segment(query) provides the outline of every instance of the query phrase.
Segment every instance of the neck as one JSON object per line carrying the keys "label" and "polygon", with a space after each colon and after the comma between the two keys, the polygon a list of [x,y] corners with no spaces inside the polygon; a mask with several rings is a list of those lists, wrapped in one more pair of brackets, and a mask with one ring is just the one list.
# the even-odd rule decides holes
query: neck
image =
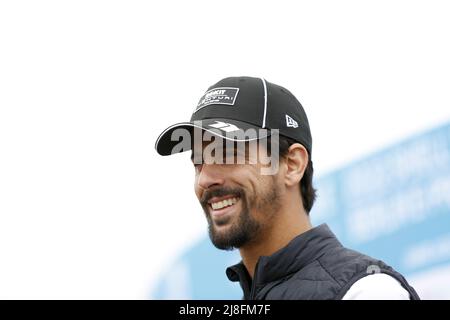
{"label": "neck", "polygon": [[242,260],[252,279],[254,277],[255,269],[259,257],[264,256],[269,256],[286,246],[293,238],[311,229],[312,227],[308,217],[302,206],[293,210],[289,210],[282,212],[277,212],[274,221],[271,221],[271,227],[264,230],[252,242],[245,245],[240,248],[239,249]]}

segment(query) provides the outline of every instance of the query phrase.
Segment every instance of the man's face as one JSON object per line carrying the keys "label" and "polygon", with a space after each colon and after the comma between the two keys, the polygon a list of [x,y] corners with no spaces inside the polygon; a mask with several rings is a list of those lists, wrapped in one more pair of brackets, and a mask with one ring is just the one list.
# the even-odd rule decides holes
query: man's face
{"label": "man's face", "polygon": [[224,148],[225,157],[230,157],[230,152],[236,157],[242,156],[246,160],[244,164],[237,164],[235,160],[233,164],[211,163],[215,161],[208,158],[204,151],[208,144],[204,142],[202,146],[194,146],[193,157],[199,153],[203,155],[201,164],[195,164],[195,192],[205,213],[209,227],[209,235],[216,248],[229,250],[241,247],[256,240],[270,226],[273,219],[280,207],[280,180],[278,175],[261,175],[261,169],[262,165],[259,160],[261,152],[265,152],[265,148],[260,145],[258,152],[250,152],[247,144],[245,151],[241,148]]}

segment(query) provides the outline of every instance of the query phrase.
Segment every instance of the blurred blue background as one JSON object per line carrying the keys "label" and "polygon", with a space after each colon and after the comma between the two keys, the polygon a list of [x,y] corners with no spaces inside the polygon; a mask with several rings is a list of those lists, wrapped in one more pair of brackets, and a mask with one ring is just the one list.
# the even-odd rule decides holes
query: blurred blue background
{"label": "blurred blue background", "polygon": [[[423,298],[428,299],[450,298],[449,274],[450,266],[450,122],[428,131],[420,133],[326,174],[315,178],[315,186],[318,191],[318,197],[310,215],[314,226],[326,221],[344,245],[383,260],[405,275]],[[225,275],[225,268],[241,260],[238,251],[228,252],[217,250],[206,236],[181,255],[172,266],[161,277],[152,294],[152,298],[161,299],[241,299],[241,290],[238,284],[229,282]]]}

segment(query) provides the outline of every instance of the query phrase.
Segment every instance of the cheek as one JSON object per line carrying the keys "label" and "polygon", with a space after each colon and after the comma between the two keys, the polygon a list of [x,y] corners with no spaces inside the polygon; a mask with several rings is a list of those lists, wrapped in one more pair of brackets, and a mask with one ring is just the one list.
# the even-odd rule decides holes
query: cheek
{"label": "cheek", "polygon": [[202,193],[202,189],[199,187],[198,182],[198,176],[196,173],[194,181],[194,191],[198,199],[201,199]]}
{"label": "cheek", "polygon": [[256,168],[252,167],[248,168],[247,166],[246,170],[243,170],[236,175],[236,181],[240,182],[240,186],[243,187],[246,193],[247,200],[254,201],[260,192],[262,186],[261,184],[265,182],[262,176],[260,176]]}

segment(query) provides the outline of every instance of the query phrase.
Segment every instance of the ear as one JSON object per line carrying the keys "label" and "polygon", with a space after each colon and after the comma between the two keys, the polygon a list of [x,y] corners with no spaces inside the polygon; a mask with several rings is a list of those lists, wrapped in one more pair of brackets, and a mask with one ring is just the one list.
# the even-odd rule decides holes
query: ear
{"label": "ear", "polygon": [[286,158],[286,163],[285,182],[287,186],[293,186],[298,185],[303,176],[305,170],[307,166],[309,158],[308,153],[304,146],[298,143],[295,143],[290,146],[287,153]]}

